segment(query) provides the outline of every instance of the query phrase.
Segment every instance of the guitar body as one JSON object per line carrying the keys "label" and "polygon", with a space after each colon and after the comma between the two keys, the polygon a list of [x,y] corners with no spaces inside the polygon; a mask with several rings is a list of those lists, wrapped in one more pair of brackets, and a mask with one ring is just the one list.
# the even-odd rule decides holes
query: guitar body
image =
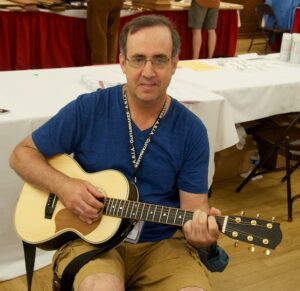
{"label": "guitar body", "polygon": [[[17,204],[15,215],[15,225],[17,233],[23,241],[33,244],[43,249],[56,249],[68,241],[79,237],[92,244],[97,245],[107,244],[112,242],[121,243],[120,238],[124,239],[133,226],[133,221],[103,214],[101,220],[97,221],[90,225],[83,222],[75,215],[70,211],[58,200],[51,218],[45,218],[45,208],[48,201],[49,193],[40,190],[25,182]],[[91,174],[84,171],[77,162],[67,155],[57,155],[47,161],[56,169],[71,177],[86,180],[104,192],[107,197],[136,201],[138,200],[138,192],[134,184],[129,183],[126,177],[118,171],[112,170],[106,170]]]}

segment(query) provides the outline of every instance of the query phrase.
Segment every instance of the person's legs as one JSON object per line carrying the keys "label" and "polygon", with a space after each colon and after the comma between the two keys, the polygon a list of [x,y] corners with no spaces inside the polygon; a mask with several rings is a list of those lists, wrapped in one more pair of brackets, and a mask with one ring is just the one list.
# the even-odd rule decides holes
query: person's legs
{"label": "person's legs", "polygon": [[182,232],[178,231],[172,238],[163,240],[159,242],[153,243],[125,244],[125,250],[126,258],[124,262],[126,270],[126,289],[133,291],[159,291],[163,290],[206,291],[212,290],[208,278],[209,274],[198,258],[195,250],[188,246],[183,237]]}
{"label": "person's legs", "polygon": [[192,1],[191,6],[188,12],[188,25],[192,30],[192,50],[193,48],[192,57],[194,59],[198,59],[199,57],[202,44],[202,26],[206,16],[207,8],[205,8],[199,5],[194,1]]}
{"label": "person's legs", "polygon": [[192,42],[193,52],[192,59],[198,59],[199,57],[202,44],[202,33],[201,29],[193,29],[192,32]]}
{"label": "person's legs", "polygon": [[117,46],[118,40],[117,42],[118,36],[118,32],[120,20],[120,10],[122,9],[123,1],[121,0],[115,0],[111,2],[113,6],[108,18],[107,43],[107,62],[110,63],[116,63],[117,61]]}
{"label": "person's legs", "polygon": [[[124,262],[117,248],[115,248],[105,252],[87,263],[82,267],[76,275],[73,284],[74,291],[91,291],[98,290],[109,291],[113,290],[120,291],[125,291],[125,285],[124,281],[125,275],[125,271]],[[83,253],[96,249],[98,248],[79,239],[66,244],[64,247],[57,251],[53,259],[53,269],[58,278],[61,278],[65,269],[72,260]]]}
{"label": "person's legs", "polygon": [[79,286],[78,291],[111,291],[111,290],[118,291],[124,291],[124,282],[119,279],[119,278],[112,274],[104,273],[97,273],[88,276],[81,282]]}
{"label": "person's legs", "polygon": [[109,11],[106,3],[98,0],[90,0],[88,4],[87,11],[87,33],[91,51],[91,64],[107,64],[107,27],[108,15]]}
{"label": "person's legs", "polygon": [[203,24],[203,29],[207,29],[208,35],[207,48],[208,46],[208,53],[207,58],[212,58],[214,54],[216,46],[217,39],[216,30],[218,15],[218,9],[208,9],[207,14],[205,20]]}
{"label": "person's legs", "polygon": [[216,45],[217,38],[216,33],[217,32],[213,29],[209,30],[208,31],[208,56],[206,57],[211,58],[213,57]]}

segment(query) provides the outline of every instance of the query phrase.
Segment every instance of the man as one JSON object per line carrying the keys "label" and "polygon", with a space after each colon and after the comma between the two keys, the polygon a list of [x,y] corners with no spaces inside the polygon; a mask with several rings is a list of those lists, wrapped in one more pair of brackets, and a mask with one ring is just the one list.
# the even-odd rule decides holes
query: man
{"label": "man", "polygon": [[91,51],[91,60],[92,64],[101,64],[116,63],[117,59],[117,39],[120,17],[120,11],[123,5],[123,0],[89,0],[87,8],[87,33]]}
{"label": "man", "polygon": [[207,58],[212,58],[215,50],[217,38],[215,29],[217,25],[218,9],[220,4],[220,0],[192,0],[191,6],[189,10],[188,17],[188,26],[192,29],[192,33],[193,59],[199,59],[199,56],[202,44],[202,29],[206,29],[208,34],[208,53]]}
{"label": "man", "polygon": [[[193,218],[185,223],[182,230],[174,226],[147,222],[139,224],[141,232],[133,238],[137,243],[125,242],[84,265],[77,274],[74,283],[74,290],[108,290],[159,290],[210,290],[210,285],[204,269],[195,258],[199,248],[206,248],[218,240],[219,232],[214,215],[221,215],[218,209],[209,207],[207,193],[208,189],[207,178],[209,152],[207,134],[205,128],[199,119],[176,100],[167,95],[166,90],[176,69],[180,45],[179,36],[166,17],[149,15],[135,18],[123,28],[120,38],[120,64],[128,83],[81,96],[66,106],[53,118],[22,141],[11,154],[10,165],[27,181],[57,195],[64,205],[88,225],[98,219],[103,204],[96,199],[105,196],[96,187],[85,181],[69,178],[48,165],[46,159],[57,153],[74,153],[74,157],[86,171],[93,172],[112,168],[123,172],[129,180],[134,180],[139,190],[140,200],[144,202],[185,209],[194,212]],[[96,247],[77,239],[60,249],[54,257],[54,269],[59,278],[65,268],[78,255]]]}

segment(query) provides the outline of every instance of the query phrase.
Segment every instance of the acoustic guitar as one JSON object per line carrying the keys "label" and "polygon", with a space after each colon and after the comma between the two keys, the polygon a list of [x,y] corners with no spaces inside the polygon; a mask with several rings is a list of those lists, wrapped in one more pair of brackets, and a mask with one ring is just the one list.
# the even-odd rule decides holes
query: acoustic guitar
{"label": "acoustic guitar", "polygon": [[[86,173],[75,160],[66,155],[58,155],[48,160],[49,164],[58,170],[71,177],[82,179],[88,181],[98,188],[105,192],[106,198],[102,201],[104,205],[102,218],[90,225],[83,222],[63,205],[55,194],[44,192],[25,182],[18,201],[15,214],[15,225],[17,233],[23,241],[37,246],[43,249],[56,249],[68,241],[79,237],[89,243],[96,245],[103,245],[113,241],[120,243],[120,238],[124,239],[132,228],[135,222],[140,220],[172,225],[181,226],[193,217],[193,212],[175,208],[146,203],[138,202],[138,191],[134,184],[127,179],[121,172],[114,170],[106,170],[95,173]],[[282,236],[279,223],[260,219],[241,216],[217,216],[216,218],[220,231],[227,236],[233,239],[245,242],[268,249],[274,249],[281,242]]]}

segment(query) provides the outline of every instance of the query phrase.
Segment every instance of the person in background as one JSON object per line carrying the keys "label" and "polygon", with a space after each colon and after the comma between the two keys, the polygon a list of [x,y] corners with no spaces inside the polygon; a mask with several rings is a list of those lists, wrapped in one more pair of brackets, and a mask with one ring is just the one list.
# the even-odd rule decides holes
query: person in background
{"label": "person in background", "polygon": [[122,8],[123,4],[123,0],[89,0],[87,8],[87,32],[88,40],[90,45],[91,53],[91,64],[100,64],[117,63],[117,39],[120,17],[120,12]]}
{"label": "person in background", "polygon": [[[97,221],[104,206],[100,199],[105,196],[99,189],[87,181],[71,178],[51,167],[47,162],[48,158],[61,153],[72,154],[84,170],[90,173],[110,169],[120,170],[130,181],[135,181],[141,202],[178,208],[193,212],[192,216],[181,226],[148,222],[139,222],[129,240],[107,251],[83,266],[76,275],[74,283],[74,290],[101,291],[147,290],[156,291],[166,290],[197,291],[211,290],[207,272],[199,260],[198,251],[204,249],[209,252],[218,238],[220,233],[215,216],[220,214],[220,210],[208,205],[208,177],[209,143],[206,129],[200,119],[179,102],[167,94],[167,89],[177,66],[180,47],[180,38],[170,21],[166,17],[155,15],[136,17],[124,26],[120,36],[120,53],[119,60],[122,71],[126,75],[127,83],[82,95],[62,108],[57,114],[17,145],[10,158],[10,165],[23,179],[30,183],[57,195],[66,208],[87,224],[92,224]],[[66,266],[80,254],[98,248],[79,238],[68,243],[56,253],[53,261],[55,274],[60,279]],[[163,220],[167,214],[159,213]]]}
{"label": "person in background", "polygon": [[188,13],[188,26],[192,29],[192,33],[193,59],[199,59],[200,52],[202,44],[202,29],[206,29],[208,33],[208,53],[207,58],[212,58],[215,50],[217,40],[216,31],[215,31],[217,24],[218,13],[220,2],[220,0],[192,0],[191,6]]}

